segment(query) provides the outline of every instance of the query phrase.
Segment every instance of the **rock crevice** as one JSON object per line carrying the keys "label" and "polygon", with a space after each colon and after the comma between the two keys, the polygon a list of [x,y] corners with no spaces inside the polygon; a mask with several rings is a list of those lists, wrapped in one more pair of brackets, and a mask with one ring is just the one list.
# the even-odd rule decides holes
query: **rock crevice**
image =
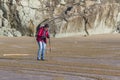
{"label": "rock crevice", "polygon": [[[34,36],[36,31],[36,27],[40,22],[42,26],[44,23],[48,23],[50,26],[50,33],[57,37],[58,36],[69,36],[78,34],[85,35],[97,34],[112,33],[116,32],[119,33],[120,31],[119,27],[120,21],[120,1],[118,0],[33,0],[0,0],[0,35],[9,36],[26,36],[24,35],[30,36]],[[41,22],[45,20],[47,20],[46,19],[48,20],[42,23]],[[20,33],[18,34],[13,34],[15,33]],[[15,32],[10,32],[13,31]]]}

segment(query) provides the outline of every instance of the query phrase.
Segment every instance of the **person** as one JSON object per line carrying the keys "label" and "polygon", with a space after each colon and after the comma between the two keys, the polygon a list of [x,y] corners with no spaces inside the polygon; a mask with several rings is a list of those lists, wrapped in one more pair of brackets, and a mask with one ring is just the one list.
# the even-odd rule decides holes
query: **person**
{"label": "person", "polygon": [[45,60],[45,52],[47,41],[47,40],[45,39],[50,38],[50,35],[48,30],[49,26],[50,25],[46,24],[45,25],[40,27],[38,30],[38,32],[36,36],[37,38],[36,37],[38,44],[39,48],[38,51],[37,60]]}

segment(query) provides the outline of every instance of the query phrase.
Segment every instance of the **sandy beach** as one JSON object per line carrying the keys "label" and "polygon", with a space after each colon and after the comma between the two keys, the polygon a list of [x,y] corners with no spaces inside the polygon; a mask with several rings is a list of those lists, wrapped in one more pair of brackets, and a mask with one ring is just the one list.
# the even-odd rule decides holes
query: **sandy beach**
{"label": "sandy beach", "polygon": [[107,34],[103,35],[93,35],[85,37],[81,36],[68,37],[64,38],[51,38],[51,44],[52,52],[50,52],[48,43],[45,57],[45,61],[37,61],[36,56],[37,58],[37,52],[38,46],[36,41],[34,37],[16,37],[12,38],[8,37],[0,37],[0,80],[120,80],[120,34]]}

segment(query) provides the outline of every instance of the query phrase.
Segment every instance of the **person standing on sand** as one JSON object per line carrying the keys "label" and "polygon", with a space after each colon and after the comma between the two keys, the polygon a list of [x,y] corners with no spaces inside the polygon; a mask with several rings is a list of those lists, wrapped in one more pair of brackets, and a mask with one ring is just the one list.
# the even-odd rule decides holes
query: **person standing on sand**
{"label": "person standing on sand", "polygon": [[45,25],[40,27],[38,30],[36,37],[36,39],[38,43],[39,48],[38,51],[37,60],[44,60],[45,58],[45,52],[47,41],[46,39],[51,37],[50,36],[50,35],[48,30],[49,26],[50,25],[46,24]]}

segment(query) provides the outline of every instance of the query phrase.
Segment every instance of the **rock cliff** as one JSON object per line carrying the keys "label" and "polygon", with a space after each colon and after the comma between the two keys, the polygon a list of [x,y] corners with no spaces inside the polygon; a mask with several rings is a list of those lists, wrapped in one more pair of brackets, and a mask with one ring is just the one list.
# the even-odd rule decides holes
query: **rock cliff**
{"label": "rock cliff", "polygon": [[68,36],[75,35],[79,34],[84,35],[98,34],[111,33],[117,32],[118,34],[120,31],[120,3],[119,5],[120,1],[118,0],[0,0],[0,35],[9,36],[11,37],[16,36],[26,36],[24,35],[30,36],[34,36],[36,31],[36,27],[40,22],[42,26],[45,23],[49,23],[50,27],[50,31],[52,35],[57,37],[62,36]]}

